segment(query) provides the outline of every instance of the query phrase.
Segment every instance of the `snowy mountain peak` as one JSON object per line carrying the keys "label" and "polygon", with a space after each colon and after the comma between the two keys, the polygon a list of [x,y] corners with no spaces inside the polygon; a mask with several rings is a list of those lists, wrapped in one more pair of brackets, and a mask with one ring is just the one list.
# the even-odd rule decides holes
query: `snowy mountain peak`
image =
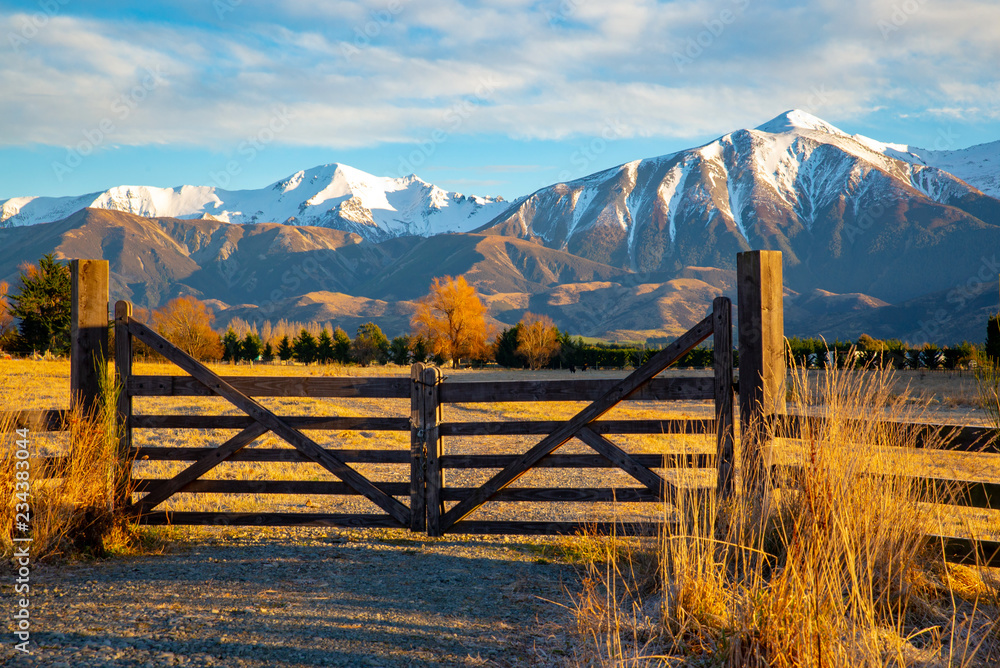
{"label": "snowy mountain peak", "polygon": [[502,198],[469,196],[448,192],[413,175],[401,178],[378,177],[347,165],[332,163],[300,171],[260,189],[229,191],[209,186],[182,186],[174,188],[143,186],[117,186],[103,192],[73,197],[19,197],[0,202],[0,228],[60,220],[85,207],[122,211],[147,217],[208,218],[238,224],[266,222],[327,227],[353,232],[374,241],[405,235],[428,236],[441,233],[471,231],[499,214],[507,205]]}
{"label": "snowy mountain peak", "polygon": [[849,136],[844,132],[823,120],[802,110],[794,109],[783,113],[756,128],[756,130],[772,134],[781,134],[803,130],[823,132],[827,134]]}

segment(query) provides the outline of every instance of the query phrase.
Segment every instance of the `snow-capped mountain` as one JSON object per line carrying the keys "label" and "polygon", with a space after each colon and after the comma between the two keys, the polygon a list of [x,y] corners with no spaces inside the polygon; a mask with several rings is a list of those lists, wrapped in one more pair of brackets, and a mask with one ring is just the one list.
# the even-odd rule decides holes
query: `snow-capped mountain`
{"label": "snow-capped mountain", "polygon": [[[659,157],[632,162],[567,183],[554,184],[520,200],[479,231],[523,238],[593,260],[638,272],[674,274],[686,266],[733,267],[736,253],[750,248],[783,250],[787,276],[805,280],[797,289],[835,285],[842,292],[864,292],[892,300],[915,292],[909,271],[901,271],[901,263],[910,263],[944,244],[958,243],[953,231],[1000,233],[1000,202],[933,163],[964,166],[966,178],[985,184],[1000,171],[1000,143],[951,152],[910,152],[907,160],[898,157],[898,147],[851,135],[807,113],[793,109],[754,129],[736,130],[702,146]],[[927,279],[945,289],[953,271],[943,270]]]}
{"label": "snow-capped mountain", "polygon": [[900,144],[885,143],[856,134],[854,138],[873,149],[890,157],[917,165],[932,167],[945,171],[973,186],[991,197],[1000,198],[1000,140],[958,150],[932,150]]}
{"label": "snow-capped mountain", "polygon": [[106,191],[75,197],[19,197],[0,202],[0,228],[60,220],[85,207],[122,211],[147,217],[208,218],[239,224],[265,222],[326,227],[355,233],[374,241],[405,235],[427,236],[451,232],[465,232],[480,226],[499,214],[508,205],[500,198],[469,196],[445,191],[412,175],[402,178],[377,177],[346,165],[330,164],[299,172],[261,189],[230,191],[211,186],[183,186],[175,188],[161,188],[145,186],[118,186]]}

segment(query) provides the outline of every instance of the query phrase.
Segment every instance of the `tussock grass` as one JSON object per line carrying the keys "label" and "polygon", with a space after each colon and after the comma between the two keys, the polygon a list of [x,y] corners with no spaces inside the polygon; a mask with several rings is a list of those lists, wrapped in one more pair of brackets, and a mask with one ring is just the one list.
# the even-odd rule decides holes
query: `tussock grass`
{"label": "tussock grass", "polygon": [[29,473],[30,495],[25,499],[16,495],[16,471],[24,469],[23,461],[16,457],[18,434],[9,418],[0,418],[0,504],[0,552],[7,558],[13,553],[15,535],[22,535],[16,528],[14,514],[25,509],[17,505],[27,502],[31,531],[31,553],[38,559],[77,554],[101,557],[128,550],[153,538],[149,532],[139,532],[115,511],[114,501],[119,469],[116,464],[118,437],[115,419],[115,407],[118,391],[105,367],[102,374],[102,397],[96,409],[88,414],[76,410],[69,415],[69,429],[65,437],[70,445],[55,466],[45,470],[34,442],[40,434],[28,433],[30,460]]}
{"label": "tussock grass", "polygon": [[822,414],[828,421],[806,433],[801,441],[776,440],[774,456],[779,465],[765,503],[738,496],[720,503],[684,493],[677,501],[677,515],[687,518],[654,541],[596,540],[576,608],[580,630],[589,641],[589,654],[580,657],[579,665],[630,666],[668,665],[796,668],[902,666],[996,666],[1000,661],[996,580],[986,570],[945,564],[939,551],[924,536],[939,529],[949,490],[930,490],[906,475],[920,472],[905,460],[914,435],[910,428],[853,420],[880,414],[891,421],[911,417],[905,398],[893,398],[891,371],[826,370],[820,376],[793,373],[792,409]]}
{"label": "tussock grass", "polygon": [[1000,431],[1000,366],[987,357],[983,356],[979,360],[975,373],[979,404],[986,414],[990,425]]}

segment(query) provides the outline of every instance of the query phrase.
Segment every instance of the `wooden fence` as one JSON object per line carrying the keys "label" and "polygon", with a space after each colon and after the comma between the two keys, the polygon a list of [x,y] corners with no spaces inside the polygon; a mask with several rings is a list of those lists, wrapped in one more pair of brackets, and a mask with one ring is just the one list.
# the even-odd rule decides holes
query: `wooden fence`
{"label": "wooden fence", "polygon": [[[132,479],[132,466],[123,466],[118,500],[143,523],[355,526],[404,527],[434,536],[450,533],[565,533],[580,530],[580,522],[483,521],[467,518],[489,500],[544,503],[669,502],[677,488],[656,471],[676,467],[717,469],[715,487],[722,496],[734,493],[735,469],[742,468],[743,494],[762,494],[769,486],[773,465],[767,436],[776,425],[793,439],[811,418],[788,415],[784,405],[786,380],[781,297],[781,260],[779,252],[754,251],[738,255],[737,279],[741,383],[733,382],[731,307],[728,299],[719,297],[704,320],[623,380],[590,380],[463,382],[443,379],[439,369],[414,364],[409,378],[253,377],[219,376],[131,317],[131,305],[121,301],[115,306],[115,370],[123,388],[117,405],[122,432],[119,454],[123,462],[156,460],[194,462],[170,479]],[[73,260],[74,289],[71,409],[87,409],[98,399],[97,362],[107,358],[107,262]],[[382,510],[381,514],[168,512],[157,507],[179,493],[362,495]],[[255,400],[256,396],[410,399],[410,417],[277,416]],[[566,421],[451,422],[443,420],[443,407],[451,403],[588,401],[592,403]],[[338,480],[216,480],[204,477],[222,461],[318,463]],[[713,400],[715,419],[687,420],[601,420],[602,416],[623,400]],[[641,484],[637,487],[516,487],[515,481],[537,468],[618,469]],[[606,437],[615,434],[715,434],[715,455],[630,454]],[[243,411],[244,415],[138,415],[133,409],[134,397],[221,396]],[[132,446],[135,429],[237,429],[240,433],[214,448]],[[344,430],[410,432],[410,449],[365,450],[321,447],[305,432]],[[450,454],[447,438],[516,436],[543,436],[530,450],[516,453]],[[656,378],[660,372],[708,337],[713,337],[714,371],[712,377]],[[936,536],[950,560],[1000,565],[1000,543]],[[950,425],[922,425],[927,432],[946,430],[952,450],[998,452],[994,430]],[[137,338],[182,368],[189,375],[143,376],[132,373],[132,341]],[[970,507],[998,509],[1000,485],[969,481],[957,503]],[[18,411],[15,423],[37,431],[64,430],[67,411]],[[404,481],[369,481],[351,466],[355,464],[387,464],[405,469]],[[499,470],[480,486],[448,486],[448,471]],[[647,523],[586,522],[589,529],[630,533],[656,530]],[[293,448],[250,447],[268,431],[286,440]],[[553,451],[574,438],[590,447],[594,454],[558,454]],[[734,439],[733,389],[739,389],[741,440]],[[921,477],[928,485],[953,485],[955,481]]]}

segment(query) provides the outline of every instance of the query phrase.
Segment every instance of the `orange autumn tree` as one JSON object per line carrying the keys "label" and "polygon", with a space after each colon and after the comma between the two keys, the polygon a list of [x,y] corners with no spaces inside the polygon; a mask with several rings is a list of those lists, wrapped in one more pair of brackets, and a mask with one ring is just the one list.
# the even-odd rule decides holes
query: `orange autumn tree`
{"label": "orange autumn tree", "polygon": [[221,359],[222,349],[219,334],[210,327],[215,317],[212,310],[203,302],[192,296],[183,296],[174,299],[152,313],[152,325],[158,332],[188,354],[197,359]]}
{"label": "orange autumn tree", "polygon": [[429,341],[434,353],[451,360],[455,367],[461,357],[477,357],[486,355],[489,332],[485,319],[486,310],[475,289],[461,276],[454,278],[446,276],[433,279],[429,294],[417,301],[417,308],[411,322],[414,335]]}
{"label": "orange autumn tree", "polygon": [[559,332],[554,322],[550,317],[526,312],[522,318],[517,335],[517,353],[525,359],[532,370],[536,370],[546,365],[560,349]]}
{"label": "orange autumn tree", "polygon": [[8,299],[9,284],[5,282],[0,281],[0,350],[11,344],[16,333],[16,329],[14,325],[14,318],[10,311],[10,306]]}

